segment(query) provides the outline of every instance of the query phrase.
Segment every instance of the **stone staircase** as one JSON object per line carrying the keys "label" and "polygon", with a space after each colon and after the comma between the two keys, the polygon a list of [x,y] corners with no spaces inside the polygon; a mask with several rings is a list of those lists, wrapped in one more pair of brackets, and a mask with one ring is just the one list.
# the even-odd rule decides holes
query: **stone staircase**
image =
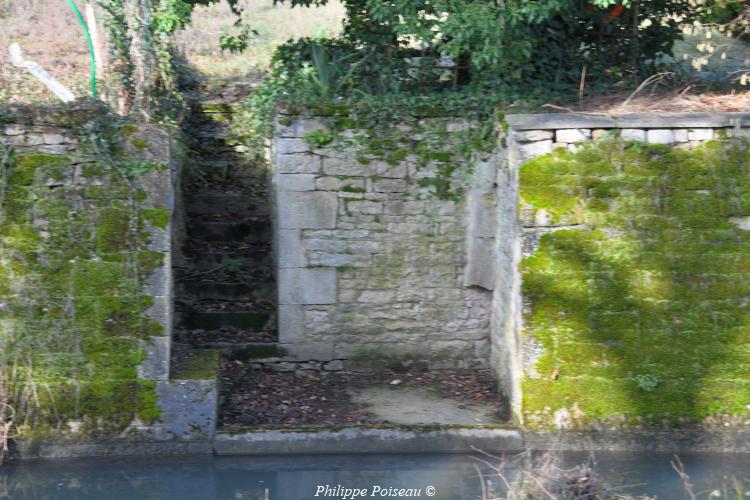
{"label": "stone staircase", "polygon": [[175,263],[175,322],[174,349],[219,348],[223,357],[247,357],[251,351],[267,352],[277,341],[276,314],[276,289],[271,256],[272,229],[267,194],[268,177],[263,161],[249,159],[242,138],[231,131],[230,123],[242,100],[252,91],[252,87],[228,85],[224,82],[214,86],[204,83],[189,95],[192,111],[188,123],[187,136],[192,138],[191,151],[192,167],[186,170],[182,194],[184,208],[185,232],[182,258]]}

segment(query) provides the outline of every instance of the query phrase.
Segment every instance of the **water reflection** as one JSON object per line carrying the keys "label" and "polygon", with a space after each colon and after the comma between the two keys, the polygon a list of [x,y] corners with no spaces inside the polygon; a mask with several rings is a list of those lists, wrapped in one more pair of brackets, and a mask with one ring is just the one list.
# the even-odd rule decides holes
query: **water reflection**
{"label": "water reflection", "polygon": [[[476,500],[482,493],[474,458],[464,455],[331,455],[325,456],[294,456],[165,458],[39,462],[0,468],[0,493],[11,499],[87,500],[92,499],[119,500],[145,499],[152,500],[236,500],[301,500],[320,498],[342,498],[341,494],[325,497],[319,487],[329,485],[329,492],[336,493],[335,487],[367,489],[367,498],[395,498],[372,496],[373,487],[422,489],[420,499],[457,500]],[[633,494],[648,494],[663,499],[682,498],[680,481],[670,466],[668,454],[619,453],[597,455],[598,469],[612,484],[643,484],[626,490]],[[750,490],[750,456],[701,454],[681,456],[697,491],[711,491],[733,476],[744,482],[745,488]],[[566,454],[566,462],[571,463],[586,459],[584,455]],[[491,486],[499,491],[499,480],[489,477]],[[427,496],[427,486],[434,487],[435,496]],[[482,473],[490,472],[485,466]]]}

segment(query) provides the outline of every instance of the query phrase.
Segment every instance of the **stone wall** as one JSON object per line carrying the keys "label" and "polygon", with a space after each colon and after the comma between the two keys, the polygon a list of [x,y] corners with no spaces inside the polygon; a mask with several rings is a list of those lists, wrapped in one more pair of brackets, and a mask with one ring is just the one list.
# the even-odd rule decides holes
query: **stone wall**
{"label": "stone wall", "polygon": [[124,122],[98,103],[77,103],[57,106],[9,106],[0,108],[0,156],[2,172],[0,179],[0,336],[6,369],[16,366],[16,379],[5,379],[5,385],[17,391],[10,399],[16,410],[17,449],[25,456],[45,456],[48,442],[70,439],[82,446],[105,439],[119,438],[121,451],[126,452],[130,443],[152,440],[206,441],[212,437],[216,422],[216,359],[203,361],[203,372],[170,366],[172,315],[172,233],[175,217],[174,184],[179,168],[170,131],[154,126]]}
{"label": "stone wall", "polygon": [[511,400],[516,421],[534,427],[565,429],[580,428],[700,425],[706,427],[745,425],[748,415],[747,337],[744,333],[748,251],[746,226],[750,164],[746,137],[750,137],[750,114],[695,114],[629,115],[615,118],[574,115],[525,115],[508,117],[507,158],[499,173],[498,198],[511,200],[498,213],[499,233],[512,236],[498,239],[498,261],[493,318],[493,343],[500,355],[492,358],[498,377]]}
{"label": "stone wall", "polygon": [[423,180],[437,177],[438,162],[418,168],[415,158],[407,156],[397,161],[362,157],[356,145],[315,147],[306,142],[305,135],[322,129],[321,121],[302,119],[277,127],[274,149],[273,191],[274,195],[278,274],[280,343],[293,358],[329,362],[325,367],[361,370],[418,365],[434,369],[487,367],[491,293],[477,268],[467,269],[467,247],[486,249],[481,237],[469,239],[468,218],[484,201],[483,195],[493,180],[482,174],[493,170],[494,157],[479,158],[467,197],[447,201],[431,195]]}
{"label": "stone wall", "polygon": [[[743,137],[750,136],[750,115],[741,113],[691,113],[610,117],[594,115],[520,115],[507,117],[507,129],[493,154],[477,162],[461,199],[448,201],[425,195],[420,178],[431,173],[419,170],[410,156],[395,164],[371,158],[363,163],[351,146],[312,147],[307,142],[322,126],[318,120],[299,120],[276,129],[274,173],[280,300],[280,341],[296,359],[335,360],[355,369],[373,369],[383,366],[362,361],[395,358],[426,361],[428,368],[490,366],[510,403],[515,422],[546,428],[579,428],[619,419],[629,425],[667,426],[709,421],[736,424],[746,417],[747,381],[742,311],[737,309],[746,299],[745,249],[747,160]],[[664,255],[656,269],[643,255]],[[659,295],[659,282],[676,295],[668,299]],[[628,336],[634,324],[642,325],[637,342]],[[706,306],[718,295],[734,304]],[[722,264],[701,263],[704,255],[714,255]],[[690,338],[693,330],[710,332],[706,337]],[[658,203],[680,205],[676,213]],[[636,260],[620,267],[626,254]],[[683,273],[673,273],[683,260]]]}

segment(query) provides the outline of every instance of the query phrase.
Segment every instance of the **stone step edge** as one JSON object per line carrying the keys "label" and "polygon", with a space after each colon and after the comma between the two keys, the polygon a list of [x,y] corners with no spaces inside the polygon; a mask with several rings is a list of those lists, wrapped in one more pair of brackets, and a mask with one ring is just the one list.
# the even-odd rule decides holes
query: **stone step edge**
{"label": "stone step edge", "polygon": [[360,426],[329,428],[323,426],[276,429],[219,428],[214,440],[214,452],[218,455],[298,454],[308,453],[325,454],[348,453],[477,453],[481,451],[494,454],[518,452],[528,450],[565,452],[569,451],[604,452],[741,453],[750,455],[750,429],[712,430],[699,429],[687,430],[627,430],[581,431],[565,430],[557,432],[522,429],[509,424],[505,426],[394,426],[387,428]]}
{"label": "stone step edge", "polygon": [[660,451],[674,453],[696,452],[739,453],[750,454],[750,430],[684,431],[563,431],[558,433],[529,431],[510,425],[504,428],[413,426],[395,426],[388,428],[357,426],[340,428],[302,427],[279,429],[219,428],[215,436],[203,440],[183,441],[161,441],[152,439],[132,440],[67,441],[52,439],[21,442],[14,462],[58,458],[179,455],[282,455],[302,453],[323,454],[349,454],[376,453],[411,454],[416,452],[435,453],[459,453],[478,454],[478,450],[496,454],[533,450],[578,451],[595,452]]}
{"label": "stone step edge", "polygon": [[214,439],[214,452],[218,455],[306,454],[365,453],[475,453],[479,450],[490,452],[519,452],[524,450],[524,436],[521,430],[510,428],[492,428],[436,426],[407,426],[388,428],[370,428],[359,426],[333,430],[291,428],[287,429],[243,430],[219,429]]}

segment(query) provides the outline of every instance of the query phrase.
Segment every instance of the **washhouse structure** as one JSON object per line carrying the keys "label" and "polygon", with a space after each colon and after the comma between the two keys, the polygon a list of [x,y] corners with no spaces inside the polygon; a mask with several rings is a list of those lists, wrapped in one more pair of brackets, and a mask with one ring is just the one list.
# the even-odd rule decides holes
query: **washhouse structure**
{"label": "washhouse structure", "polygon": [[[750,212],[750,113],[707,113],[607,116],[563,114],[505,116],[498,121],[495,147],[467,158],[452,153],[451,145],[474,124],[445,118],[425,118],[443,141],[441,148],[425,147],[419,132],[401,126],[402,140],[361,146],[356,128],[332,136],[329,117],[279,115],[272,143],[267,202],[248,207],[233,193],[243,217],[255,217],[252,224],[220,228],[209,216],[190,227],[185,220],[225,207],[205,192],[200,200],[183,199],[180,183],[186,159],[174,130],[124,121],[96,103],[1,107],[0,317],[3,387],[19,388],[1,397],[18,403],[17,452],[23,456],[209,452],[219,444],[230,450],[238,438],[217,432],[219,356],[228,352],[257,368],[282,371],[380,371],[396,369],[491,369],[509,404],[512,425],[529,432],[527,443],[542,443],[544,432],[699,428],[712,436],[709,449],[750,450],[746,427],[750,412]],[[268,242],[268,256],[242,256],[242,245],[232,248],[232,256],[271,268],[276,283],[258,292],[248,283],[213,284],[178,282],[172,268],[184,264],[185,239],[200,233],[209,239],[219,231],[231,231],[243,242]],[[175,310],[175,300],[190,294],[241,293],[262,312]],[[230,345],[219,335],[238,325],[261,336]],[[521,445],[515,430],[503,429],[515,449]],[[252,439],[255,450],[265,451],[261,435]]]}

